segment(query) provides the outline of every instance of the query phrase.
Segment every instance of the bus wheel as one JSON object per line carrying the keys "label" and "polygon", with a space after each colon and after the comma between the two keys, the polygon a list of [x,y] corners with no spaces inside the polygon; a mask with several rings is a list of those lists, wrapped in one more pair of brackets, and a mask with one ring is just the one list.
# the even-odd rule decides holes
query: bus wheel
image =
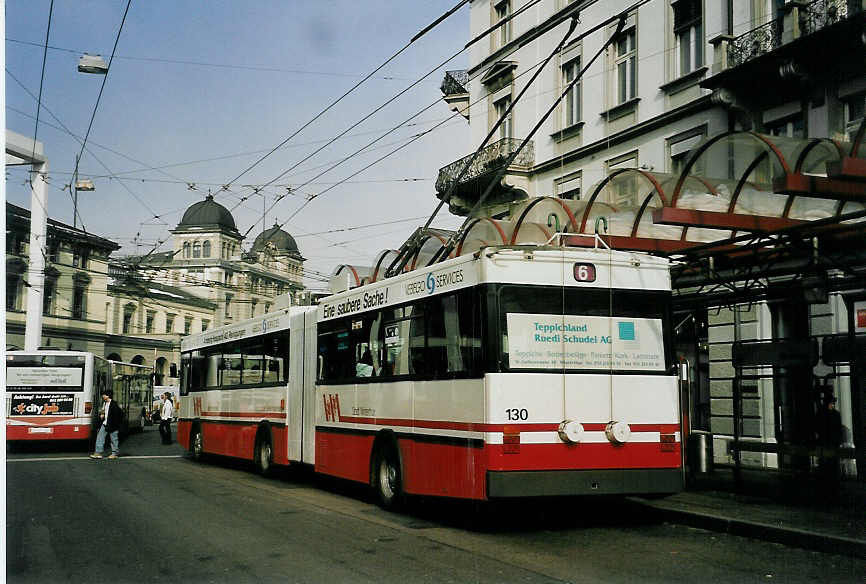
{"label": "bus wheel", "polygon": [[198,462],[203,461],[204,453],[202,435],[199,427],[194,427],[190,440],[190,449],[193,459]]}
{"label": "bus wheel", "polygon": [[382,445],[376,450],[371,475],[371,483],[379,504],[384,510],[394,510],[398,508],[402,499],[401,478],[398,456],[394,447],[390,445]]}
{"label": "bus wheel", "polygon": [[254,458],[256,470],[262,477],[269,477],[272,473],[272,461],[273,453],[270,438],[266,435],[267,431],[262,431],[257,439],[254,451]]}

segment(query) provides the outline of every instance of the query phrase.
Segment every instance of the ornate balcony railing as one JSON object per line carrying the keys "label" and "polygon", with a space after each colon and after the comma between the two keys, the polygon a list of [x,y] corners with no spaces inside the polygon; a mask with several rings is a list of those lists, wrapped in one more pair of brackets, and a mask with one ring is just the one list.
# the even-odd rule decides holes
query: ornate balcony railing
{"label": "ornate balcony railing", "polygon": [[[517,150],[522,141],[521,139],[506,138],[493,143],[484,148],[460,179],[461,184],[469,182],[485,174],[500,170],[509,156]],[[457,179],[471,160],[473,155],[468,155],[440,169],[435,187],[438,193],[444,194]],[[527,169],[534,165],[534,143],[530,140],[509,166]]]}
{"label": "ornate balcony railing", "polygon": [[733,39],[728,46],[728,67],[736,67],[752,59],[767,53],[781,46],[783,27],[783,19],[779,18],[743,34]]}
{"label": "ornate balcony railing", "polygon": [[801,34],[810,34],[847,18],[862,10],[861,2],[857,0],[815,0],[800,11],[800,22]]}
{"label": "ornate balcony railing", "polygon": [[458,95],[468,93],[468,88],[469,76],[466,70],[456,70],[452,71],[447,71],[440,87],[440,89],[445,96]]}

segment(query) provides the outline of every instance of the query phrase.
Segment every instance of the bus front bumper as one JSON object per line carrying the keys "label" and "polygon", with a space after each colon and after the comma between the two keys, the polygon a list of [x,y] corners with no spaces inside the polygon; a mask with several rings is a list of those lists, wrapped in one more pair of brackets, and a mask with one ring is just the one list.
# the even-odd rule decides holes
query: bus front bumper
{"label": "bus front bumper", "polygon": [[671,494],[683,490],[683,478],[681,469],[670,469],[572,470],[528,471],[487,471],[487,498],[574,496],[581,495],[624,495]]}

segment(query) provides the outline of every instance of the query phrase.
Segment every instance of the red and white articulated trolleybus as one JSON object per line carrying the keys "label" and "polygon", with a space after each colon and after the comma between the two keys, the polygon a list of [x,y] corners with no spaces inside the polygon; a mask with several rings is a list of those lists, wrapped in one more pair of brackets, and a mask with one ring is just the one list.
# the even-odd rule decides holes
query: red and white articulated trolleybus
{"label": "red and white articulated trolleybus", "polygon": [[667,260],[635,253],[595,249],[528,246],[489,248],[325,298],[316,308],[296,308],[208,332],[183,341],[181,399],[188,399],[177,435],[197,456],[209,452],[254,459],[260,470],[296,462],[312,465],[316,472],[370,484],[384,507],[393,506],[403,494],[431,495],[482,500],[500,498],[595,494],[665,494],[682,489],[680,404],[677,379],[673,374],[669,308],[671,294]]}
{"label": "red and white articulated trolleybus", "polygon": [[6,440],[10,443],[35,441],[74,440],[86,441],[93,439],[99,422],[98,413],[102,405],[101,392],[107,387],[111,388],[124,414],[122,433],[137,429],[143,429],[152,392],[152,367],[106,360],[90,352],[40,350],[36,351],[9,351],[6,355]]}

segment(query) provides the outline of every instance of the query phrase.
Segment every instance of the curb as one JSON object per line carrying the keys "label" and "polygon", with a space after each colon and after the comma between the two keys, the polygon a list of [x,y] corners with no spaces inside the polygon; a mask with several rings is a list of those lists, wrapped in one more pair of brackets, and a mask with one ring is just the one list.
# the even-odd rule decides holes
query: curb
{"label": "curb", "polygon": [[664,519],[671,522],[714,531],[779,543],[810,550],[866,559],[866,541],[840,536],[818,533],[795,528],[779,526],[757,522],[735,519],[709,513],[670,508],[661,504],[635,500]]}

